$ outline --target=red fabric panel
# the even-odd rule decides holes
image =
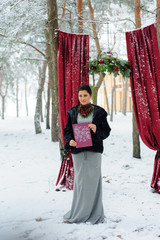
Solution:
[[[154,169],[151,183],[151,187],[157,189],[160,193],[160,158],[158,158],[158,152],[155,157],[154,164]]]
[[[89,77],[88,73],[87,62],[89,59],[89,35],[82,35],[66,33],[58,30],[57,60],[58,80],[59,107],[60,115],[60,121],[62,136],[63,146],[65,142],[63,135],[63,131],[67,121],[67,110],[74,106],[78,104],[78,89],[80,85],[85,84],[89,84]],[[68,163],[67,158],[62,162],[57,181],[56,186],[60,180],[60,184],[65,186],[70,189],[74,188],[73,187],[73,178],[74,174],[72,158],[71,153],[69,153],[70,161]]]
[[[156,30],[154,24],[146,27],[145,28],[126,33],[128,59],[130,63],[131,71],[131,89],[132,93],[133,105],[134,110],[139,133],[144,143],[150,148],[154,150],[160,150],[160,60]],[[157,164],[158,159],[155,158],[155,167]],[[155,172],[156,175],[160,173]],[[153,175],[153,179],[155,179]]]
[[[128,59],[130,63],[131,71],[131,85],[133,101],[133,105],[135,113],[139,133],[144,143],[150,148],[154,150],[160,150],[160,95],[160,61],[156,31],[154,25],[131,32],[126,32]]]
[[[78,97],[77,92],[80,85],[85,84],[89,84],[89,80],[88,69],[86,68],[89,57],[89,35],[81,35],[66,33],[58,30],[58,36],[57,57],[58,79],[59,106],[60,114],[60,120],[62,133],[66,124],[67,118],[67,110],[73,106],[78,105]],[[63,145],[64,143],[64,137],[63,139]]]

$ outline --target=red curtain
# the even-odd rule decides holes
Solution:
[[[126,37],[128,58],[130,64],[131,70],[131,89],[132,93],[133,105],[134,110],[139,133],[144,143],[150,148],[154,150],[160,151],[160,60],[156,30],[154,24],[146,27],[145,28],[126,33]],[[160,190],[160,186],[158,186],[158,182],[160,179],[160,156],[158,151],[155,157],[153,177],[152,178],[151,187]]]
[[[60,116],[60,123],[62,135],[63,145],[64,143],[63,130],[66,124],[67,120],[67,110],[73,106],[78,105],[78,96],[77,92],[80,85],[85,84],[89,84],[89,77],[88,73],[87,62],[89,59],[89,35],[72,34],[63,32],[62,31],[58,31],[57,59],[58,81],[59,106]],[[62,161],[57,181],[56,186],[60,181],[60,184],[66,187],[66,188],[73,189],[73,184],[74,174],[72,157],[70,152],[64,152],[64,161]]]

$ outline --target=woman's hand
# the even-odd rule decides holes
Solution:
[[[69,145],[73,147],[76,147],[77,146],[77,142],[73,141],[75,140],[70,140]]]
[[[96,125],[94,124],[89,124],[88,126],[95,134],[96,132]]]

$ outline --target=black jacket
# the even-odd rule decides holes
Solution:
[[[91,151],[103,153],[103,140],[109,136],[111,129],[107,121],[107,112],[102,108],[100,106],[94,105],[94,110],[92,123],[96,125],[96,132],[95,134],[92,130],[91,133],[93,145],[94,146],[82,148],[78,148],[70,146],[69,143],[71,139],[74,139],[73,129],[72,128],[72,124],[77,124],[78,108],[79,105],[78,105],[74,107],[73,107],[67,111],[68,115],[67,123],[63,133],[64,135],[65,140],[65,144],[64,148],[67,150],[69,150],[70,149],[73,154],[75,154],[84,151]]]

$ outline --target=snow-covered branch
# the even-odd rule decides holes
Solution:
[[[20,43],[28,46],[32,48],[38,52],[45,58],[47,58],[46,54],[45,54],[36,47],[33,45],[24,41],[18,40],[17,38],[17,40],[9,38],[9,37],[5,35],[0,33],[0,36],[6,38],[11,41],[14,42]]]

